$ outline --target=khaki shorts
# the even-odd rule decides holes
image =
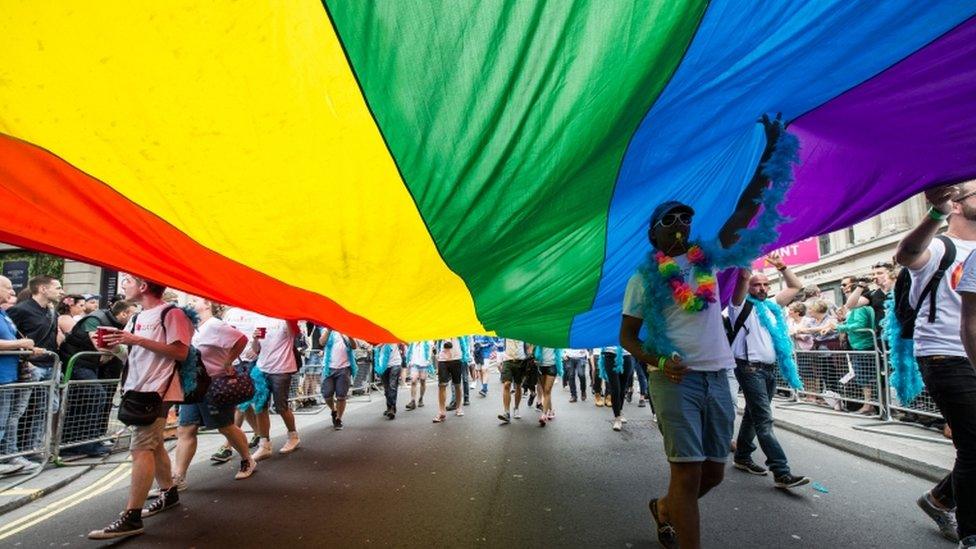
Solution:
[[[130,451],[143,450],[154,451],[163,444],[163,435],[166,422],[166,418],[162,417],[156,419],[152,424],[143,426],[133,426],[131,430]]]

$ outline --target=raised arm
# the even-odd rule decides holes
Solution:
[[[780,272],[786,285],[786,288],[777,293],[774,299],[779,306],[784,307],[790,304],[796,296],[802,289],[802,282],[799,278],[785,263],[779,254],[773,253],[764,258],[766,262],[775,268]]]
[[[763,124],[766,136],[766,145],[751,181],[742,194],[733,213],[719,232],[719,239],[723,248],[729,249],[738,239],[738,232],[747,227],[758,211],[760,194],[769,185],[769,180],[763,173],[764,164],[770,158],[777,142],[785,129],[785,125],[781,121],[781,115],[777,115],[777,119],[771,120],[765,113],[758,122]]]
[[[951,185],[925,190],[926,199],[932,204],[929,214],[899,243],[895,258],[898,263],[913,270],[921,269],[930,259],[928,247],[938,230],[942,225],[945,218],[951,210],[950,200],[957,194],[957,188]]]
[[[748,293],[749,285],[749,281],[752,275],[752,271],[749,269],[739,269],[735,287],[732,298],[732,304],[737,307],[742,305],[745,300]]]

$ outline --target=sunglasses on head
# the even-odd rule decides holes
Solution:
[[[657,225],[668,227],[678,224],[685,225],[690,225],[692,218],[692,214],[685,212],[680,212],[676,213],[669,213],[664,215],[657,221]]]
[[[956,197],[951,200],[954,202],[959,203],[974,195],[976,195],[976,191],[972,191],[961,196]]]

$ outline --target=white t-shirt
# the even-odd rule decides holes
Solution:
[[[961,298],[955,290],[959,284],[963,274],[963,264],[976,246],[976,242],[951,238],[956,248],[956,257],[936,290],[936,318],[934,323],[928,322],[929,309],[928,298],[919,310],[915,325],[914,340],[915,356],[927,356],[942,355],[966,357],[960,335],[961,309]],[[930,258],[926,265],[917,270],[909,270],[912,281],[910,299],[911,305],[917,305],[922,290],[936,270],[945,252],[945,245],[938,239],[934,237],[928,247]]]
[[[246,335],[216,317],[212,317],[199,325],[192,339],[192,344],[199,351],[207,372],[212,378],[226,375],[223,365],[232,357],[232,349],[240,341],[247,341]]]
[[[526,359],[523,341],[505,338],[505,349],[504,360],[522,360]]]
[[[682,358],[682,364],[695,371],[717,371],[734,367],[734,360],[726,337],[721,310],[719,303],[712,303],[705,310],[698,312],[687,312],[678,308],[672,299],[665,309],[664,314],[668,336]],[[623,314],[629,316],[643,319],[644,295],[643,276],[639,273],[635,273],[628,282],[623,303]],[[689,283],[693,290],[697,289],[697,283],[690,275],[690,264],[683,254],[675,259],[684,277]],[[715,294],[720,295],[717,280]]]
[[[381,352],[384,347],[388,347],[389,351],[388,366],[402,366],[403,360],[398,345],[393,344],[389,344],[381,347],[377,347],[373,350],[377,353]]]
[[[182,388],[175,370],[175,360],[156,353],[142,346],[132,345],[128,353],[128,372],[123,390],[133,390],[143,392],[156,391],[168,402],[180,402],[183,398]],[[162,303],[155,307],[143,311],[131,318],[125,329],[140,337],[169,344],[180,342],[190,346],[193,333],[193,326],[182,309],[175,308],[166,315],[164,328],[160,317],[163,310],[170,305]]]
[[[586,359],[588,356],[588,351],[585,349],[567,349],[564,354],[567,358],[578,359]]]
[[[556,354],[555,349],[546,347],[542,347],[541,358],[540,366],[554,366],[556,363]]]
[[[244,334],[250,342],[253,333],[259,322],[265,318],[261,315],[244,309],[235,307],[227,309],[223,316],[224,322]],[[242,354],[240,360],[247,362],[253,361],[257,358],[257,354],[252,351],[249,345]]]
[[[325,340],[327,346],[330,338],[332,342],[330,368],[335,369],[349,368],[351,365],[349,357],[349,348],[344,337],[337,332],[330,332],[329,339]]]
[[[746,319],[732,344],[732,351],[735,358],[756,362],[773,363],[777,361],[771,336],[761,323],[758,315],[762,314],[758,308],[754,307],[752,311]],[[730,304],[728,308],[729,319],[733,327],[746,302],[738,306]],[[771,323],[775,325],[775,319],[771,312],[765,312],[767,317]],[[748,357],[745,353],[748,348]]]
[[[429,366],[431,362],[431,356],[430,352],[433,347],[433,345],[426,341],[412,343],[408,352],[408,361],[411,366],[425,367]]]
[[[450,338],[441,341],[438,356],[438,361],[460,361],[462,357],[459,338]],[[448,342],[452,343],[450,349],[444,345]]]
[[[258,340],[260,347],[257,358],[257,366],[263,372],[269,374],[281,374],[297,372],[298,368],[294,351],[294,341],[296,333],[285,320],[272,318],[261,315],[254,327],[265,328],[265,338]]]

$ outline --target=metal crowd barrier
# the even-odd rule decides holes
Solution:
[[[312,350],[307,353],[297,375],[293,376],[289,392],[289,400],[295,413],[300,414],[315,414],[321,412],[325,406],[321,393],[321,387],[323,372],[323,358],[321,350]],[[371,402],[372,397],[373,372],[371,359],[367,357],[357,359],[357,366],[358,370],[356,378],[351,380],[348,401],[361,400]]]
[[[52,379],[40,381],[18,382],[0,385],[0,464],[7,463],[16,458],[33,458],[43,464],[49,460],[52,446],[52,420],[57,411],[57,387],[60,370],[60,361],[56,353],[45,350],[44,354],[54,359]],[[30,479],[40,473],[43,467],[29,467],[11,473],[23,477],[18,484]],[[0,355],[6,356],[29,357],[34,355],[31,351],[0,351]]]
[[[53,459],[56,464],[64,465],[60,458],[63,451],[87,445],[109,442],[117,443],[127,433],[126,426],[118,420],[117,415],[120,398],[120,379],[72,379],[78,359],[86,356],[109,357],[113,354],[106,351],[79,352],[69,359],[61,388],[62,413],[55,425]]]

